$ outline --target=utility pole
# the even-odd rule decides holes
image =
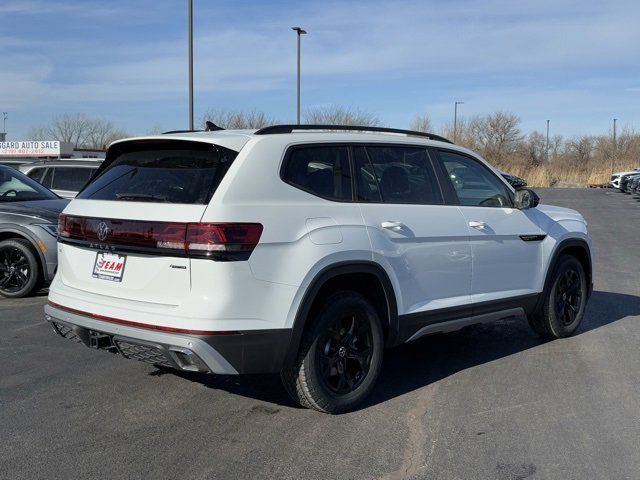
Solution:
[[[546,120],[546,161],[549,162],[549,130],[550,120]]]
[[[611,175],[613,175],[614,171],[617,149],[617,123],[618,119],[614,117],[613,122],[613,150],[611,164]]]
[[[6,141],[6,121],[8,117],[8,116],[7,112],[2,112],[3,120],[3,130],[1,134],[0,132],[0,141]]]
[[[188,0],[188,48],[189,90],[189,129],[194,131],[194,107],[193,84],[193,0]]]
[[[297,118],[297,124],[300,125],[301,96],[301,35],[308,33],[300,27],[292,27],[292,31],[293,30],[297,32]]]
[[[454,125],[453,140],[454,144],[456,142],[457,134],[457,113],[458,105],[461,105],[465,103],[463,102],[456,101],[454,105]]]

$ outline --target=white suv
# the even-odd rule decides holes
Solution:
[[[112,144],[94,180],[66,207],[59,221],[58,272],[50,289],[46,317],[57,333],[91,347],[175,369],[223,374],[280,372],[287,391],[302,405],[333,414],[352,408],[371,391],[380,372],[384,349],[436,332],[447,332],[472,324],[526,316],[537,334],[554,338],[568,336],[578,328],[592,289],[590,239],[584,218],[574,210],[540,205],[532,190],[514,191],[498,172],[475,154],[435,135],[381,128],[283,125],[252,131],[171,132],[163,135],[123,140]]]
[[[612,175],[609,184],[614,188],[620,188],[620,181],[622,176],[627,175],[635,174],[640,172],[640,168],[633,169],[635,170],[624,172],[617,172]]]

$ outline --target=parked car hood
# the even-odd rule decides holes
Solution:
[[[537,207],[537,209],[556,221],[567,220],[575,220],[580,221],[586,223],[584,217],[577,211],[572,209],[550,205],[540,204]]]
[[[57,223],[58,216],[70,201],[63,199],[52,199],[50,200],[38,200],[19,202],[12,202],[0,203],[0,213],[19,216],[21,217],[28,216],[41,219],[49,223]]]

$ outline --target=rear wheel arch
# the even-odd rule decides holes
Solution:
[[[15,229],[7,229],[5,230],[0,230],[0,241],[11,239],[22,240],[27,241],[36,255],[39,262],[41,280],[45,281],[48,277],[47,264],[43,253],[37,245],[36,241],[28,233]]]
[[[350,261],[339,263],[326,267],[317,274],[306,290],[295,317],[286,361],[290,362],[295,360],[304,330],[314,314],[314,310],[321,307],[323,300],[333,293],[341,290],[354,291],[364,296],[377,311],[383,324],[386,346],[391,346],[397,343],[399,323],[396,296],[391,282],[387,274],[379,264],[367,261]]]

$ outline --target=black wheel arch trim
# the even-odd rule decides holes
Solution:
[[[0,228],[0,235],[7,233],[15,234],[25,240],[29,241],[34,250],[37,254],[40,263],[40,267],[42,270],[42,275],[45,283],[48,283],[48,275],[47,264],[46,259],[43,253],[37,245],[37,240],[32,233],[25,229],[17,225],[10,225],[7,227]],[[16,238],[15,236],[10,238]]]
[[[586,255],[587,263],[585,270],[587,277],[588,288],[587,297],[590,297],[593,290],[592,259],[589,244],[585,240],[578,238],[570,238],[559,242],[556,246],[551,257],[546,274],[543,293],[547,292],[550,287],[551,277],[554,268],[557,263],[559,257],[567,248],[574,247],[578,247],[583,249]],[[541,302],[543,300],[544,295],[541,295]]]
[[[387,309],[389,313],[387,335],[385,341],[385,346],[392,346],[397,344],[399,332],[399,320],[396,296],[391,282],[387,273],[378,263],[371,261],[344,261],[327,266],[318,272],[307,288],[296,313],[292,330],[289,347],[286,357],[286,362],[293,362],[297,353],[313,302],[324,285],[330,280],[341,275],[354,274],[372,274],[376,276],[383,288]]]

